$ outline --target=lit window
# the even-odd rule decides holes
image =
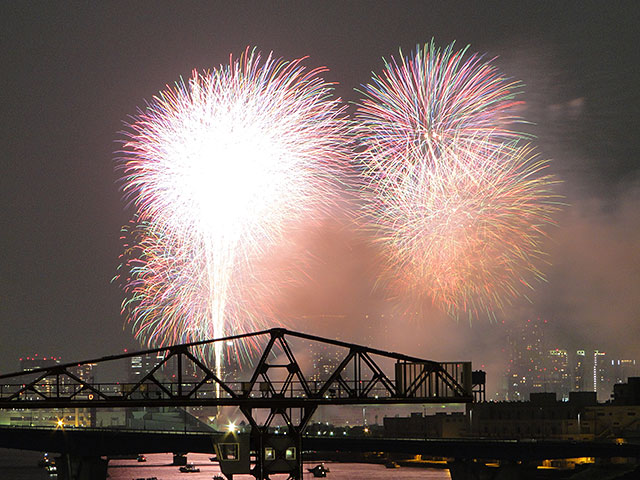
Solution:
[[[274,448],[270,447],[265,447],[265,460],[274,460],[275,458],[275,452]]]

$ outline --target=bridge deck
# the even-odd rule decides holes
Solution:
[[[502,460],[533,460],[584,457],[597,457],[601,458],[622,457],[640,458],[640,445],[597,442],[556,441],[551,440],[529,441],[482,439],[405,439],[358,437],[335,438],[304,436],[301,442],[305,451],[324,451],[363,452],[378,451],[458,458]],[[182,452],[203,453],[214,453],[214,437],[225,437],[227,433],[213,432],[161,432],[103,429],[59,429],[0,427],[0,447],[91,456],[101,456],[147,453]]]

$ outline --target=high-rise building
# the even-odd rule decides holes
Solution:
[[[629,359],[618,359],[616,360],[611,360],[611,381],[615,384],[626,383],[630,377],[636,377],[640,376],[640,366],[635,360]]]
[[[129,379],[131,383],[136,383],[149,373],[159,364],[164,360],[165,356],[164,351],[152,354],[140,355],[132,356],[130,362]]]
[[[543,384],[545,392],[555,392],[562,401],[568,401],[571,388],[571,376],[569,370],[568,352],[563,349],[556,348],[549,351],[546,364],[544,370],[544,377]]]
[[[75,375],[84,382],[89,383],[94,383],[95,380],[94,377],[95,374],[94,369],[97,365],[93,363],[88,363],[86,364],[82,364],[75,367],[70,368],[71,373]]]
[[[21,371],[25,372],[35,370],[37,369],[50,367],[60,363],[62,357],[55,357],[51,356],[47,357],[43,357],[36,354],[32,357],[26,357],[20,358],[20,367]]]
[[[547,321],[538,319],[534,320],[529,319],[521,325],[510,330],[507,339],[509,357],[509,363],[506,373],[507,387],[506,400],[513,401],[527,401],[530,393],[544,391],[544,379],[546,374],[543,360],[545,356],[546,344],[544,338],[544,327]]]
[[[593,390],[597,395],[598,401],[605,401],[610,398],[612,390],[612,383],[610,379],[610,370],[608,362],[607,363],[606,353],[598,350],[594,350],[593,359]]]
[[[50,367],[60,363],[61,359],[60,357],[52,357],[54,356],[44,357],[36,354],[32,357],[26,357],[20,358],[20,369],[24,372],[28,372],[42,368]],[[39,391],[46,395],[50,395],[54,392],[55,386],[55,379],[52,377],[45,377],[39,383]],[[28,393],[27,396],[30,398],[32,394]]]
[[[329,378],[340,364],[345,356],[344,352],[341,352],[338,348],[325,344],[314,344],[312,350],[312,372],[310,377],[310,381],[323,382],[329,379]]]
[[[587,361],[586,354],[585,350],[577,350],[576,353],[574,368],[574,372],[572,388],[573,391],[586,391],[591,390],[588,388]]]
[[[599,402],[611,400],[613,385],[627,381],[629,377],[640,376],[640,365],[633,359],[616,359],[601,350],[590,350],[582,349],[575,351],[575,356],[562,348],[549,348],[551,342],[545,340],[545,327],[548,321],[530,320],[524,324],[511,330],[508,335],[509,364],[505,376],[506,382],[505,399],[509,401],[527,401],[530,393],[547,392],[555,392],[560,400],[567,401],[570,392],[595,392]]]

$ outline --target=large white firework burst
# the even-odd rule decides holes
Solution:
[[[331,86],[319,76],[327,69],[307,70],[299,59],[288,63],[247,50],[240,58],[207,73],[194,72],[192,78],[160,93],[131,123],[121,162],[124,195],[135,204],[144,233],[135,262],[129,262],[125,283],[125,306],[137,336],[153,344],[218,338],[254,329],[270,308],[260,291],[273,287],[278,273],[271,271],[262,278],[253,268],[287,239],[287,229],[312,222],[326,214],[337,197],[336,184],[343,176],[348,163],[345,136],[346,126],[341,101],[331,98]],[[215,347],[214,362],[221,366],[222,347]]]

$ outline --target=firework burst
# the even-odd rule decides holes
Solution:
[[[363,189],[368,219],[378,241],[384,246],[387,261],[384,277],[399,294],[409,292],[414,299],[428,299],[456,318],[464,312],[471,318],[485,312],[490,316],[531,288],[532,280],[543,278],[537,266],[543,255],[540,248],[545,226],[558,206],[551,187],[556,181],[544,171],[549,162],[538,159],[530,147],[517,145],[525,137],[512,129],[520,120],[512,113],[517,84],[501,76],[495,67],[475,55],[464,61],[464,51],[454,52],[452,45],[440,52],[433,44],[417,49],[413,57],[387,62],[383,76],[373,76],[373,83],[364,87],[365,98],[359,106],[354,131],[362,148],[356,157],[365,178]]]
[[[223,337],[259,328],[269,315],[268,291],[278,279],[272,265],[258,272],[255,267],[287,241],[290,230],[318,219],[328,212],[337,196],[336,183],[343,175],[348,159],[344,139],[346,128],[341,102],[330,97],[332,86],[319,77],[326,69],[307,70],[300,61],[276,61],[270,54],[263,62],[259,53],[247,50],[239,59],[210,72],[194,73],[190,79],[162,92],[131,123],[120,163],[125,198],[137,207],[136,227],[125,232],[134,237],[133,247],[126,248],[120,280],[126,291],[124,306],[137,337],[151,345]],[[217,344],[211,360],[220,368],[223,348]]]
[[[494,65],[475,55],[464,61],[465,49],[455,52],[453,44],[441,51],[432,42],[408,57],[403,56],[401,51],[399,60],[386,61],[383,75],[373,75],[371,84],[366,85],[362,92],[365,96],[357,113],[357,133],[360,141],[375,151],[375,157],[385,157],[388,164],[398,159],[393,170],[401,173],[411,166],[406,154],[406,148],[419,149],[426,157],[435,157],[452,143],[462,140],[487,143],[491,146],[499,146],[506,141],[523,138],[523,134],[511,128],[522,120],[514,113],[515,107],[523,103],[516,100],[520,87],[520,83],[505,78]]]

